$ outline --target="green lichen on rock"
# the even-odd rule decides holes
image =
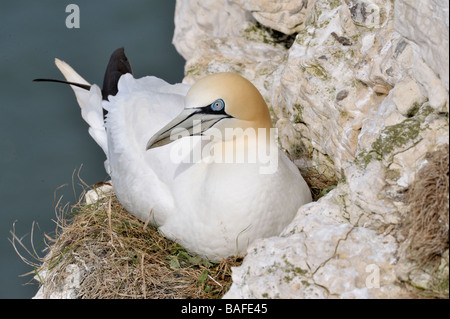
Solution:
[[[283,279],[284,279],[286,283],[290,283],[295,277],[300,276],[304,277],[305,276],[309,273],[308,270],[302,269],[301,267],[297,267],[297,266],[288,261],[286,255],[282,255],[284,256],[282,258],[286,266],[282,266],[280,267],[283,272],[284,270],[285,275]]]
[[[420,122],[415,119],[407,119],[400,123],[386,127],[372,145],[372,149],[376,154],[376,159],[381,160],[392,154],[394,150],[400,148],[404,147],[408,145],[415,144],[419,135],[420,129]]]
[[[305,73],[308,74],[325,81],[328,79],[328,74],[326,70],[320,65],[319,64],[315,64],[304,68]]]
[[[410,120],[408,119],[398,124],[386,127],[372,145],[371,149],[360,153],[355,160],[356,163],[365,168],[366,168],[369,163],[374,160],[380,161],[385,160],[391,163],[394,150],[399,149],[408,149],[407,145],[413,146],[418,142],[417,140],[420,130],[420,123],[415,120]]]
[[[365,168],[373,160],[392,162],[393,156],[399,152],[404,151],[416,145],[421,140],[420,133],[424,128],[422,124],[428,115],[434,112],[434,109],[426,102],[414,111],[414,116],[394,125],[388,126],[383,129],[377,139],[371,144],[371,149],[361,152],[357,157],[355,161]]]
[[[408,109],[407,113],[407,117],[409,118],[415,116],[420,108],[421,104],[418,102],[416,102],[411,106],[412,107]]]
[[[329,7],[330,9],[334,9],[342,5],[343,3],[343,1],[341,0],[331,0],[333,1],[328,1]]]
[[[186,76],[199,76],[203,73],[202,72],[198,67],[193,67],[191,68],[186,70],[185,72]]]
[[[271,265],[267,268],[267,273],[283,273],[283,276],[280,276],[281,279],[280,284],[283,280],[286,283],[290,283],[294,278],[299,277],[303,278],[302,282],[307,282],[310,276],[309,274],[309,270],[299,267],[293,264],[288,260],[286,255],[283,255],[281,261],[276,261]]]
[[[387,180],[390,180],[394,181],[398,180],[401,176],[401,174],[399,170],[391,169],[387,169],[385,173],[385,176]]]

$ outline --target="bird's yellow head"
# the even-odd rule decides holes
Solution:
[[[217,73],[205,77],[199,80],[191,87],[186,96],[185,101],[185,108],[178,116],[159,131],[150,139],[147,145],[147,149],[167,144],[173,141],[169,138],[175,128],[188,130],[191,136],[196,134],[193,129],[195,120],[200,121],[201,125],[200,135],[211,127],[227,128],[226,127],[234,128],[239,127],[244,129],[251,128],[257,130],[261,128],[270,129],[272,126],[269,111],[263,97],[254,85],[249,81],[240,75],[232,73]]]

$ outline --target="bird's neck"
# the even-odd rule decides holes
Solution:
[[[213,144],[215,156],[218,156],[219,162],[226,163],[247,163],[258,163],[262,157],[266,158],[269,154],[272,154],[278,151],[276,140],[276,130],[267,124],[266,127],[261,127],[262,125],[252,122],[241,121],[238,127],[229,127],[224,129],[222,139],[216,140]]]

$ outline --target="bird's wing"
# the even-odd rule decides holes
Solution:
[[[109,101],[103,101],[103,107],[107,110],[106,123],[108,142],[108,159],[116,193],[121,195],[120,199],[122,204],[133,214],[143,220],[147,220],[150,210],[154,212],[155,224],[162,225],[168,215],[160,212],[172,212],[175,204],[171,188],[173,181],[173,174],[177,166],[170,159],[171,146],[163,147],[146,151],[146,146],[149,139],[165,125],[169,122],[183,109],[185,96],[189,86],[182,84],[171,85],[155,77],[146,77],[135,80],[131,74],[123,74],[118,83],[118,93],[114,96],[109,96]]]
[[[184,98],[190,86],[183,84],[178,84],[172,85],[154,76],[149,76],[138,79],[133,78],[132,74],[125,74],[121,76],[118,85],[118,94],[115,96],[110,96],[108,101],[103,101],[103,106],[108,112],[106,119],[106,126],[108,130],[109,145],[114,147],[114,152],[135,157],[136,156],[143,156],[146,152],[146,146],[148,141],[155,133],[179,114],[182,110],[184,106]]]

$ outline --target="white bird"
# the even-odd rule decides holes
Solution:
[[[149,76],[138,79],[133,78],[130,66],[122,48],[114,52],[108,65],[102,90],[95,84],[91,85],[79,75],[66,63],[56,59],[56,64],[67,80],[75,92],[84,119],[89,125],[89,133],[105,152],[107,159],[104,165],[111,177],[116,195],[123,206],[132,214],[142,220],[154,224],[166,237],[175,241],[188,250],[214,261],[218,261],[228,256],[246,253],[248,245],[256,239],[278,235],[292,220],[301,205],[311,202],[311,193],[297,167],[278,149],[272,126],[268,108],[259,91],[245,78],[233,73],[212,74],[197,81],[192,87],[186,84],[171,85],[156,77]],[[177,132],[186,136],[173,140]]]

